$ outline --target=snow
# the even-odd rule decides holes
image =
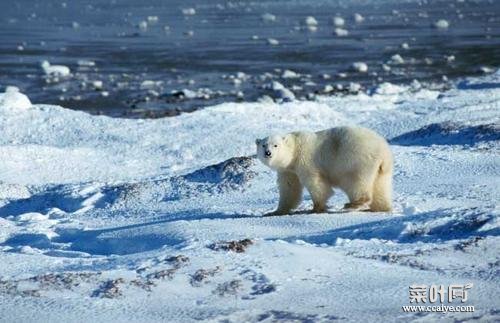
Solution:
[[[295,101],[279,104],[270,100],[254,103],[227,103],[170,118],[150,120],[119,119],[92,115],[52,105],[35,104],[26,109],[18,108],[18,101],[1,101],[0,108],[0,265],[0,311],[3,321],[126,322],[210,320],[235,322],[278,321],[382,321],[439,320],[462,321],[472,317],[480,321],[498,321],[499,212],[500,72],[460,81],[451,89],[443,92],[388,83],[355,95],[317,97],[316,101]],[[344,124],[358,124],[374,129],[389,139],[395,157],[394,196],[395,209],[392,213],[338,212],[347,197],[339,191],[329,202],[329,214],[306,214],[312,203],[307,194],[296,215],[277,217],[261,217],[277,205],[276,175],[254,159],[256,138],[298,130],[317,130]],[[408,289],[411,284],[443,285],[473,283],[466,305],[475,305],[476,313],[404,313],[400,306],[409,304]],[[270,91],[287,89],[282,83],[271,83]]]
[[[19,91],[17,87],[12,86],[8,86],[5,92],[0,94],[0,109],[13,111],[29,109],[32,105],[28,97]]]

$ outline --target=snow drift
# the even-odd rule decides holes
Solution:
[[[345,96],[323,97],[314,102],[224,104],[171,118],[152,120],[113,119],[46,105],[27,105],[25,99],[0,101],[0,263],[0,307],[4,321],[159,321],[225,320],[230,321],[297,320],[326,321],[335,319],[388,321],[443,318],[443,314],[402,312],[401,305],[408,305],[408,286],[414,284],[474,283],[467,305],[476,305],[475,319],[498,320],[499,213],[497,208],[499,168],[500,72],[481,78],[471,79],[446,92],[428,91],[385,85],[384,90]],[[276,206],[278,197],[274,174],[254,160],[254,140],[258,137],[297,130],[317,130],[345,124],[358,124],[372,128],[391,139],[395,160],[395,211],[391,213],[338,212],[346,198],[340,193],[331,198],[329,214],[306,214],[312,203],[307,195],[296,215],[279,217],[261,217]],[[471,319],[470,313],[447,313],[446,319]]]

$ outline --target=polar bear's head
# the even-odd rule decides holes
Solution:
[[[294,158],[294,143],[293,139],[291,135],[286,135],[282,136],[278,135],[274,135],[263,139],[256,139],[257,152],[257,156],[260,161],[264,164],[273,169],[277,170],[286,168],[290,165]]]

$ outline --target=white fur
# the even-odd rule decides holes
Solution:
[[[315,133],[309,132],[296,132],[280,136],[273,136],[256,141],[258,158],[266,165],[278,172],[278,182],[280,194],[279,206],[273,214],[288,214],[301,203],[303,186],[309,191],[313,201],[313,212],[326,212],[326,203],[333,193],[332,186],[342,189],[349,196],[349,203],[345,204],[344,209],[367,209],[371,211],[390,211],[392,207],[392,181],[393,159],[389,146],[385,139],[369,129],[358,127],[337,127]]]

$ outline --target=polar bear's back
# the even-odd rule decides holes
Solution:
[[[336,147],[339,149],[343,149],[356,150],[360,149],[368,152],[373,150],[378,150],[382,148],[388,148],[388,144],[386,140],[374,131],[363,127],[355,126],[341,126],[317,132],[318,139],[325,140],[330,140],[339,147]]]
[[[316,139],[317,143],[315,157],[317,165],[323,169],[326,173],[330,173],[332,177],[344,176],[345,173],[357,172],[362,169],[384,166],[389,172],[392,168],[392,155],[388,144],[386,140],[375,132],[366,128],[355,126],[342,126],[316,132]]]

